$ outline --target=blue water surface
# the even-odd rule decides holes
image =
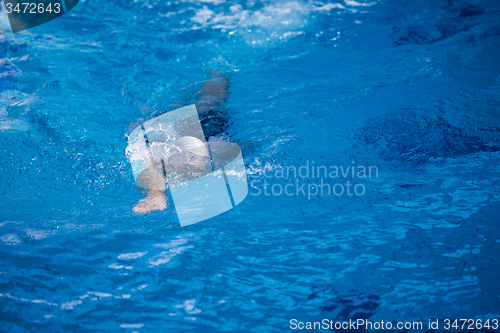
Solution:
[[[14,35],[2,8],[0,46],[0,330],[4,332],[216,332],[290,332],[290,320],[306,321],[364,319],[375,321],[423,321],[450,318],[500,319],[500,226],[500,5],[499,1],[389,0],[324,2],[318,1],[228,1],[82,0],[72,11],[56,20]],[[230,124],[226,139],[241,145],[248,171],[249,195],[238,207],[206,221],[181,229],[171,199],[167,210],[138,216],[131,209],[142,197],[125,154],[129,123],[155,110],[170,110],[179,102],[188,104],[211,70],[226,71],[230,83],[227,111]],[[361,179],[346,177],[325,180],[333,186],[348,179],[365,187],[364,195],[272,195],[270,185],[264,195],[264,180],[278,189],[289,184],[318,184],[319,178],[276,177],[273,170],[311,165],[320,166],[377,166],[377,176]]]

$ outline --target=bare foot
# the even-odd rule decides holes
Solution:
[[[148,213],[152,211],[158,211],[165,210],[167,206],[165,196],[162,192],[163,195],[161,195],[149,196],[145,198],[140,200],[140,201],[133,209],[133,211],[140,214],[144,214]]]

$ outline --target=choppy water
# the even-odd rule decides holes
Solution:
[[[496,1],[344,1],[337,3],[286,1],[270,2],[180,1],[83,1],[67,15],[44,25],[16,35],[7,31],[8,21],[2,11],[0,103],[0,331],[65,331],[288,332],[290,319],[313,321],[359,317],[389,321],[455,318],[500,318],[498,256],[500,252],[499,216],[500,108],[500,4]],[[151,109],[169,109],[176,101],[188,102],[210,69],[231,72],[228,104],[230,140],[241,145],[254,187],[244,202],[221,216],[181,229],[171,200],[166,211],[142,216],[132,213],[132,207],[141,197],[125,155],[128,125]],[[297,180],[262,175],[289,166],[299,167],[313,163],[317,166],[378,166],[378,177],[352,181],[365,184],[366,194],[359,196],[254,195],[265,180],[282,187]],[[312,178],[300,181],[307,186],[320,180]]]

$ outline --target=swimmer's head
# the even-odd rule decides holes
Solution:
[[[207,147],[204,142],[194,137],[186,136],[175,141],[174,146],[171,150],[171,155],[167,163],[169,169],[187,178],[197,178],[211,172],[211,165],[210,154]]]

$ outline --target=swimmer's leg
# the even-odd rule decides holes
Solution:
[[[147,197],[141,200],[133,209],[134,212],[142,214],[148,213],[152,211],[161,211],[167,208],[165,193],[165,181],[163,175],[153,167],[149,167],[138,176],[136,182],[138,187],[145,190]]]
[[[223,77],[224,72],[219,71],[217,72],[209,72],[210,75],[212,75],[212,79],[205,81],[203,87],[194,95],[202,97],[196,102],[197,111],[202,115],[212,110],[223,109],[225,101],[228,97],[227,91],[229,84],[226,78]]]

